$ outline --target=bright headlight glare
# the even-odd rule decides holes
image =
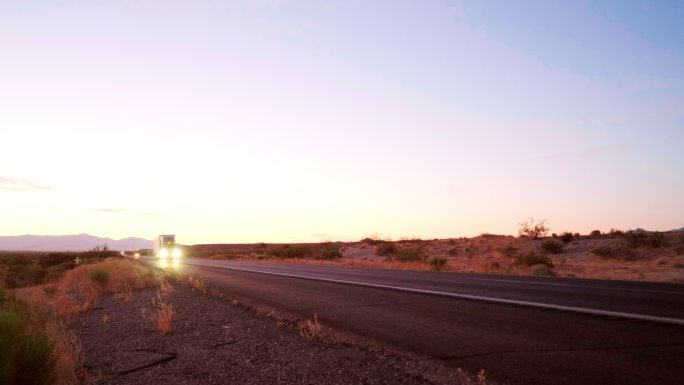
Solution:
[[[176,248],[174,248],[172,254],[173,257],[176,258],[180,258],[182,254],[180,249]]]
[[[163,249],[160,249],[159,256],[162,258],[164,258],[168,257],[168,250],[165,248],[161,248]]]

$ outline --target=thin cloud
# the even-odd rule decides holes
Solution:
[[[128,209],[124,208],[96,208],[94,209],[90,209],[90,211],[102,212],[109,213],[119,213],[128,211]]]
[[[21,191],[49,190],[53,188],[52,187],[29,180],[25,179],[0,177],[0,190]]]

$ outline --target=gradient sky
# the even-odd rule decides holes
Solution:
[[[354,240],[366,235],[438,237],[469,236],[483,232],[515,234],[519,222],[530,216],[548,219],[553,231],[586,231],[611,228],[667,230],[684,225],[684,1],[290,1],[286,0],[238,1],[16,1],[0,0],[0,235],[88,233],[116,238],[174,232],[181,243]]]

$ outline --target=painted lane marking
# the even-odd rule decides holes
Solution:
[[[224,269],[272,275],[313,280],[319,281],[352,285],[401,291],[422,294],[436,295],[462,299],[474,300],[486,302],[533,307],[539,308],[572,312],[586,314],[621,318],[679,325],[684,325],[684,319],[648,315],[633,313],[604,310],[544,303],[529,301],[506,299],[492,297],[472,295],[438,291],[377,284],[362,282],[307,276],[295,274],[290,274],[256,270],[210,264],[204,265],[195,262],[188,264],[202,266],[222,268]]]

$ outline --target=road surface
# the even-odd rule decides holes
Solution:
[[[249,297],[268,305],[309,317],[315,313],[322,323],[412,351],[475,372],[484,368],[490,378],[513,384],[684,384],[684,285],[612,281],[548,278],[350,268],[344,267],[187,259],[181,263],[179,270],[205,279],[237,296]]]

